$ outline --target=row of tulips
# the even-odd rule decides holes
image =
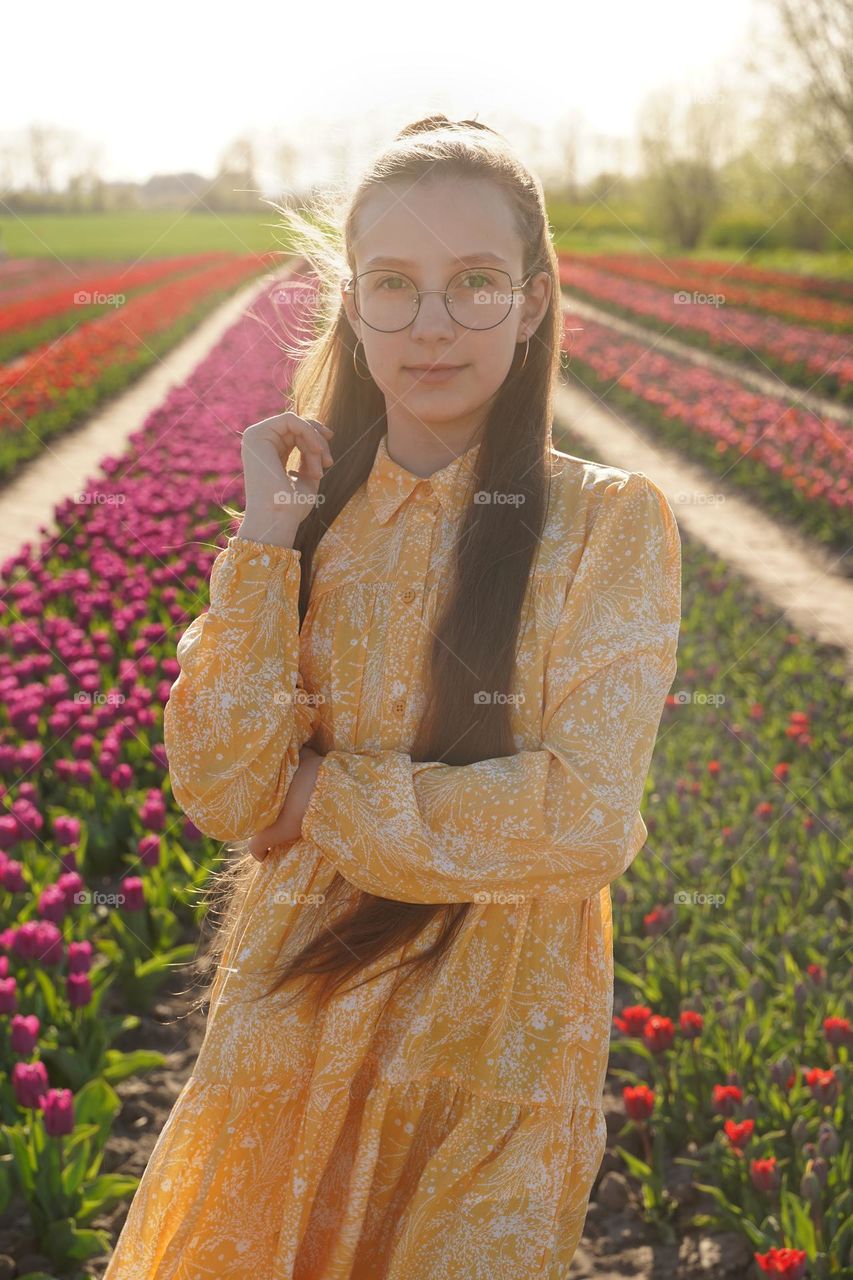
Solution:
[[[671,291],[724,296],[726,307],[736,306],[843,333],[853,330],[853,299],[846,301],[806,291],[796,285],[770,280],[760,272],[750,280],[739,280],[731,270],[721,263],[712,271],[707,263],[669,259],[643,254],[608,255],[602,254],[577,255],[561,253],[560,259],[570,273],[575,265],[586,266],[624,280],[635,280]]]
[[[3,304],[14,303],[27,296],[34,296],[48,289],[53,289],[67,282],[74,270],[55,256],[41,258],[11,257],[0,259],[0,300]],[[100,261],[100,269],[118,269],[127,263]]]
[[[281,407],[276,370],[281,311],[266,292],[201,365],[148,418],[123,458],[107,458],[89,493],[110,501],[65,502],[55,510],[59,536],[23,550],[0,566],[0,686],[3,690],[0,755],[0,1210],[19,1200],[27,1207],[35,1244],[58,1271],[108,1251],[112,1240],[100,1220],[115,1203],[129,1199],[137,1181],[120,1170],[102,1171],[106,1146],[122,1104],[115,1085],[165,1063],[160,1052],[121,1049],[121,1036],[138,1028],[141,1015],[196,955],[201,910],[198,897],[218,852],[173,805],[162,741],[162,709],[178,671],[174,647],[187,624],[203,607],[210,571],[224,533],[220,503],[239,502],[240,430]]]
[[[72,279],[66,271],[63,281],[49,289],[31,290],[15,301],[4,295],[0,323],[0,361],[7,361],[41,344],[46,344],[115,307],[123,305],[127,298],[171,280],[186,276],[210,266],[228,261],[229,254],[209,253],[99,269],[79,270]]]
[[[767,288],[777,287],[785,290],[796,291],[853,303],[853,280],[801,272],[748,265],[740,260],[733,262],[722,259],[670,257],[665,260],[675,270],[691,270],[712,281],[723,279],[752,284]]]
[[[128,384],[197,325],[200,319],[232,292],[265,269],[267,255],[225,256],[187,275],[166,280],[158,287],[129,297],[124,304],[75,329],[59,341],[36,348],[14,363],[0,368],[0,478],[9,476],[22,462],[35,456],[43,449],[43,441],[69,429],[108,397]]]
[[[829,418],[744,386],[734,375],[730,377],[655,349],[653,337],[647,345],[593,320],[565,314],[565,365],[568,375],[609,404],[624,409],[681,452],[705,465],[711,473],[744,490],[749,498],[821,542],[842,551],[848,548],[853,534],[853,431],[843,420]]]
[[[774,370],[785,382],[843,402],[853,401],[853,342],[848,334],[827,332],[728,304],[725,294],[709,289],[686,291],[675,285],[661,287],[622,277],[575,258],[559,262],[562,288],[606,310],[683,341],[719,354],[764,373]]]
[[[647,802],[648,844],[628,875],[613,886],[615,975],[617,982],[610,1078],[624,1101],[625,1120],[616,1137],[617,1152],[637,1184],[636,1204],[665,1241],[679,1240],[691,1228],[737,1232],[753,1260],[745,1274],[826,1280],[853,1265],[853,1152],[850,1135],[849,891],[853,878],[842,853],[851,799],[843,776],[853,734],[843,654],[804,639],[728,570],[683,535],[684,600],[679,672],[662,719]]]

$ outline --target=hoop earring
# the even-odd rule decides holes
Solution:
[[[359,372],[357,361],[357,349],[362,340],[358,338],[353,351],[353,363],[356,374],[362,380],[372,380],[372,376],[368,373],[367,378]]]
[[[518,367],[519,369],[523,368],[528,356],[529,350],[529,346],[530,338],[528,337],[526,341],[525,355],[521,363]]]

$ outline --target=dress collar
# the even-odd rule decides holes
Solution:
[[[479,442],[428,477],[421,477],[411,472],[395,461],[387,451],[387,430],[379,442],[374,462],[367,480],[367,495],[380,524],[387,523],[419,483],[435,493],[447,515],[457,515],[464,499],[468,484],[473,473],[480,447]]]

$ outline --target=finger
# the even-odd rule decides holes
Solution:
[[[311,419],[306,419],[314,432],[313,444],[317,447],[319,455],[325,460],[327,466],[332,466],[334,459],[328,441],[333,432],[322,423],[317,420]]]

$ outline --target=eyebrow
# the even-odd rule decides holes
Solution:
[[[450,260],[455,264],[468,265],[486,262],[506,265],[506,260],[490,251],[483,251]],[[365,267],[376,266],[380,265],[401,268],[417,266],[418,264],[399,258],[379,256],[371,258],[365,263]]]

